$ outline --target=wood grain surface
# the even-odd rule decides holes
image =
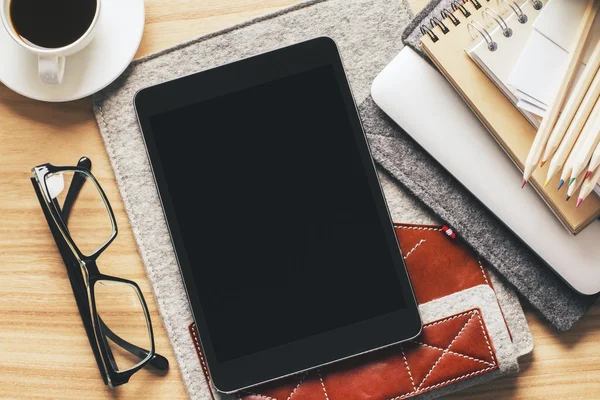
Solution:
[[[0,85],[0,398],[39,399],[125,398],[184,399],[187,395],[151,291],[92,111],[90,99],[62,104],[47,104],[27,99]],[[110,389],[102,383],[77,310],[65,270],[29,181],[32,166],[47,162],[59,165],[72,165],[84,154],[94,161],[93,171],[107,193],[116,214],[121,233],[98,263],[103,272],[134,280],[140,285],[148,302],[155,331],[157,350],[171,361],[171,370],[164,375],[146,368],[136,374],[129,383],[116,389]],[[521,374],[478,387],[454,396],[455,398],[496,399],[600,398],[600,313],[597,306],[574,329],[566,333],[557,333],[530,311],[528,317],[536,345],[535,353],[526,357]],[[292,4],[298,0],[146,0],[146,26],[138,57]],[[416,11],[425,4],[426,0],[411,0]]]

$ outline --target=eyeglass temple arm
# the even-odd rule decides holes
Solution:
[[[35,179],[31,177],[31,181],[43,212],[54,240],[65,265],[78,309],[96,361],[100,371],[105,371],[103,366],[97,345],[94,343],[95,337],[91,320],[91,316],[87,299],[87,295],[80,290],[85,286],[80,272],[78,276],[73,270],[77,263],[64,240],[60,234],[45,204],[45,199]],[[102,373],[103,380],[107,383],[105,374]]]
[[[50,222],[52,217],[48,213],[45,207],[41,206],[64,263],[66,265],[69,277],[71,281],[73,290],[77,293],[76,300],[80,314],[90,323],[83,323],[91,342],[94,336],[91,324],[91,315],[88,308],[89,304],[83,304],[81,299],[85,296],[87,299],[87,294],[81,292],[79,288],[83,286],[72,282],[74,278],[70,266],[78,265],[67,245],[62,238],[62,236]],[[53,201],[57,209],[61,212],[64,222],[66,223],[73,205],[86,180],[80,174],[75,174],[67,193],[62,210],[57,202]],[[142,359],[147,357],[149,351],[138,347],[124,340],[113,332],[101,321],[104,329],[110,339],[126,350]],[[165,357],[155,352],[155,354],[148,363],[159,370],[167,370],[169,366],[168,361]],[[78,166],[90,170],[92,165],[90,159],[86,157],[82,157],[78,162]],[[43,201],[43,198],[34,180],[31,179],[39,201]],[[99,367],[102,368],[99,358],[99,354],[94,350],[94,354]],[[93,345],[93,349],[97,349]]]
[[[136,356],[143,360],[148,356],[149,351],[134,345],[121,338],[109,329],[101,319],[100,321],[103,331],[115,343]],[[77,262],[72,255],[66,244],[62,242],[62,237],[51,228],[51,232],[55,239],[58,248],[65,265],[71,265],[76,266]],[[78,293],[79,299],[76,295],[77,304],[81,315],[91,322],[91,315],[86,305],[80,304],[80,300],[83,296],[87,297],[87,294],[81,292],[80,288],[84,283],[72,282],[72,289]],[[148,363],[159,370],[168,370],[169,366],[168,360],[160,354],[155,353]],[[77,183],[76,190],[72,191],[72,185],[69,189],[68,196],[71,195],[73,200],[77,198],[77,196],[83,185]],[[54,206],[63,214],[63,220],[66,220],[64,210],[61,211],[59,204],[53,199]],[[90,324],[84,324],[89,337],[89,335],[94,333],[88,331],[92,329]],[[67,267],[69,278],[74,279],[69,267]]]
[[[78,196],[86,180],[84,174],[74,174],[74,175],[69,188],[62,207],[62,211],[63,219],[66,226],[74,203]],[[77,166],[91,171],[92,163],[90,159],[84,156],[78,161]]]
[[[55,205],[62,215],[63,220],[66,224],[73,206],[86,181],[85,176],[81,174],[75,174],[70,185],[61,211],[60,207],[56,202]],[[99,319],[103,332],[115,343],[136,356],[141,359],[145,359],[148,355],[149,351],[134,345],[128,342],[120,337],[107,327],[100,317]],[[168,370],[169,366],[168,360],[156,352],[148,363],[160,370]],[[90,159],[84,156],[78,161],[77,166],[91,171],[92,163]],[[63,251],[59,248],[61,252]]]
[[[148,357],[149,351],[139,347],[123,339],[119,336],[114,333],[103,321],[99,316],[99,318],[102,330],[106,335],[110,339],[115,343],[132,354],[136,356],[142,360]],[[156,368],[160,370],[168,370],[169,366],[169,363],[167,359],[159,354],[155,353],[149,362],[152,365]]]

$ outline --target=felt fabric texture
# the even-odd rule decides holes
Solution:
[[[575,291],[566,284],[553,272],[545,264],[534,252],[525,245],[489,211],[484,207],[438,164],[387,117],[369,98],[362,106],[362,118],[368,118],[372,122],[373,130],[370,139],[372,148],[381,149],[375,159],[380,163],[418,197],[424,201],[433,211],[462,234],[466,241],[503,276],[553,325],[560,330],[566,330],[572,327],[584,314],[595,301],[598,296],[586,296]],[[415,17],[402,34],[403,43],[410,47],[431,64],[434,65],[420,48],[421,25],[431,26],[431,17],[441,18],[442,9],[451,10],[452,0],[431,0]],[[409,163],[399,161],[399,153],[404,157],[408,157]],[[427,185],[419,185],[418,181],[427,182]],[[439,42],[443,46],[443,35]],[[452,23],[447,24],[452,30]],[[454,218],[447,218],[450,213]]]
[[[110,158],[124,203],[167,333],[170,339],[185,383],[191,398],[198,399],[210,398],[187,328],[192,318],[167,227],[133,106],[133,97],[139,89],[307,39],[324,35],[332,37],[338,43],[357,104],[368,97],[370,84],[376,75],[401,49],[401,32],[412,16],[406,1],[370,0],[313,0],[198,39],[133,62],[120,78],[93,98],[95,115]],[[424,207],[410,195],[403,194],[395,200],[400,222],[420,223],[429,217],[420,214]],[[235,177],[222,177],[235,185]]]
[[[370,96],[361,105],[359,109],[370,145],[373,158],[411,193],[422,201],[446,223],[453,227],[456,231],[472,248],[511,284],[546,318],[559,330],[568,330],[586,312],[597,296],[585,296],[575,292],[554,273],[500,221],[450,174],[428,154],[375,104]]]
[[[516,293],[494,269],[488,269],[488,273],[490,277],[497,299],[511,334],[514,347],[517,357],[523,356],[532,352],[534,348],[534,340],[518,297]]]
[[[510,330],[516,354],[520,356],[530,353],[534,346],[533,338],[526,319],[523,309],[515,292],[493,268],[486,268],[490,276],[494,290],[508,326]],[[402,186],[381,167],[377,167],[378,175],[393,221],[430,225],[439,225],[444,224],[433,213],[421,204],[418,199],[406,193]]]

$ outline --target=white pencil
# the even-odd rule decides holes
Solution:
[[[581,149],[585,141],[585,137],[593,133],[595,123],[600,117],[600,101],[597,101],[592,110],[581,132],[578,136],[573,146],[563,167],[563,168],[558,189],[560,189],[565,182],[568,182],[572,174],[573,168],[577,155]]]
[[[572,169],[572,165],[575,154],[574,154],[578,148],[576,143],[564,166],[562,171],[559,184],[557,190],[560,190],[564,183],[568,181],[571,174]]]
[[[580,187],[583,184],[585,173],[581,173],[574,182],[574,183],[567,188],[567,192],[566,201],[569,201],[570,199],[574,194]]]
[[[543,119],[527,157],[524,168],[522,187],[524,187],[530,177],[540,161],[544,149],[561,109],[568,89],[574,77],[576,68],[579,64],[583,51],[584,45],[599,7],[599,3],[593,0],[588,0],[584,15],[578,27],[573,48],[569,55],[567,67],[557,93],[548,110],[546,115]]]
[[[599,143],[596,148],[592,156],[590,163],[588,167],[588,170],[586,174],[586,179],[590,177],[592,175],[593,171],[597,169],[600,165],[600,143]]]
[[[582,101],[590,89],[590,85],[595,77],[600,66],[600,41],[598,41],[591,56],[574,88],[572,93],[561,113],[551,133],[545,148],[541,161],[541,166],[552,156],[559,146],[564,137],[566,132],[570,125],[578,122],[574,117],[580,108]],[[579,119],[584,116],[579,115]]]
[[[571,175],[569,185],[572,185],[573,183],[582,172],[585,172],[594,151],[600,141],[600,117],[596,117],[593,123],[589,133],[581,136],[577,141],[582,141],[582,143],[576,154],[575,158],[573,160]]]
[[[546,181],[545,185],[562,169],[570,153],[586,122],[593,111],[592,110],[597,101],[600,96],[600,71],[598,71],[595,76],[585,96],[558,148],[554,154],[550,162]],[[568,179],[569,175],[564,178]]]
[[[593,174],[589,178],[585,180],[582,186],[580,191],[578,201],[577,199],[576,207],[579,207],[581,204],[589,195],[594,189],[600,180],[600,168],[597,168]]]

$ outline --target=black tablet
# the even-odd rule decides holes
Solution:
[[[421,323],[417,306],[363,130],[335,43],[329,38],[318,38],[141,90],[134,100],[159,192],[213,383],[220,392],[231,392],[411,339],[420,333]]]

